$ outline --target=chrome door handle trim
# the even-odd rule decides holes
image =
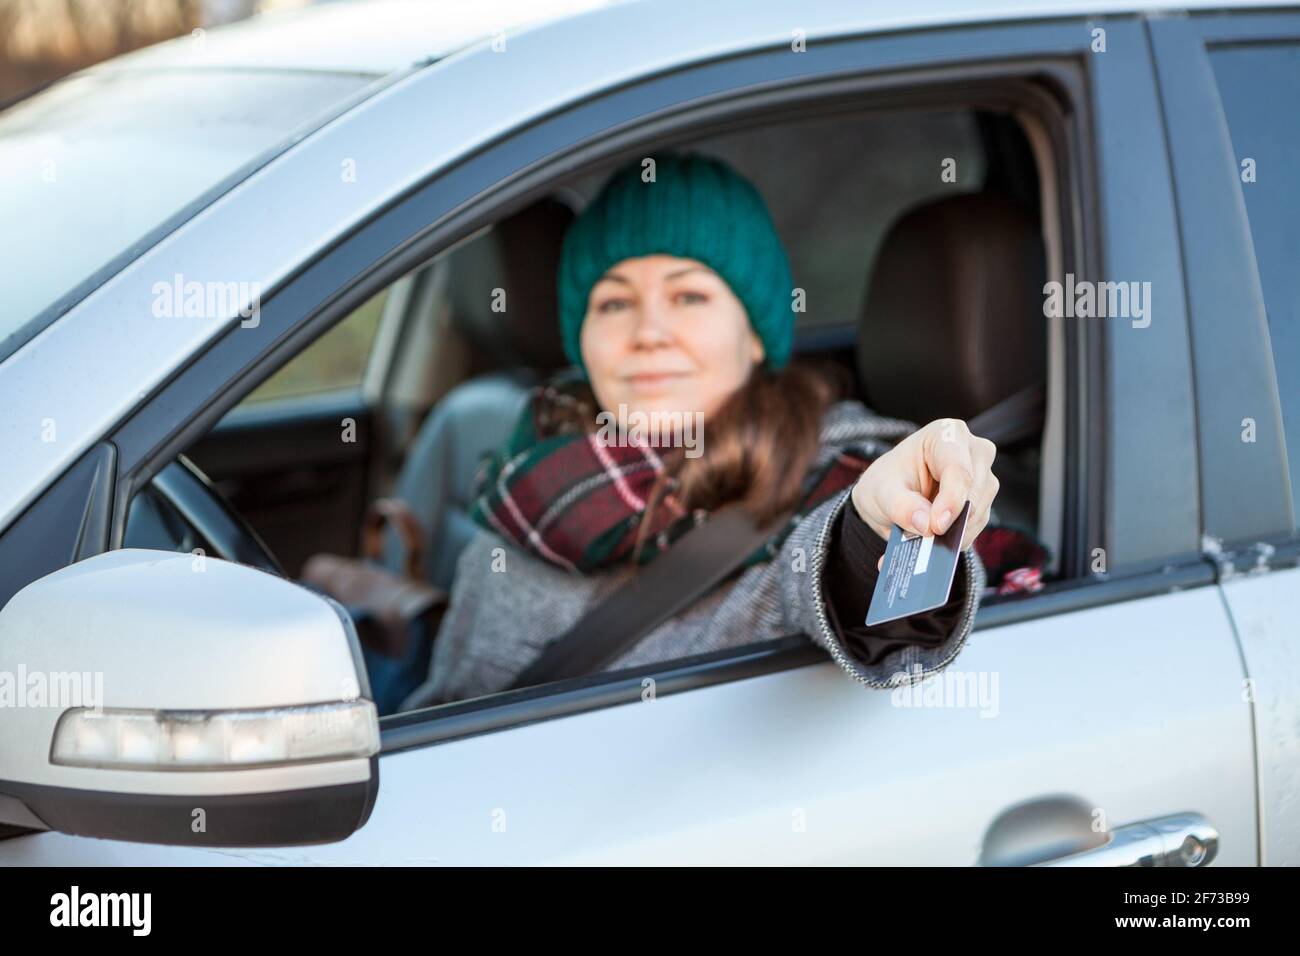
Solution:
[[[1126,825],[1113,830],[1107,842],[1101,846],[1034,864],[1038,866],[1121,867],[1198,867],[1208,865],[1218,853],[1219,832],[1201,814],[1186,812]]]

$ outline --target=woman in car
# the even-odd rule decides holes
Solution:
[[[438,630],[427,680],[403,702],[403,710],[505,690],[559,636],[645,563],[671,560],[674,541],[723,505],[737,502],[760,526],[785,513],[793,514],[729,581],[655,629],[610,663],[611,670],[805,633],[856,679],[873,688],[910,683],[947,666],[966,641],[984,584],[984,569],[970,544],[986,524],[999,485],[991,470],[996,448],[952,419],[916,426],[877,416],[856,400],[841,397],[826,374],[789,362],[794,326],[794,281],[766,205],[754,186],[723,162],[700,155],[667,154],[630,163],[615,173],[566,233],[558,276],[561,334],[574,371],[534,390],[509,443],[484,470],[472,516],[482,528],[460,556],[449,605]],[[936,610],[868,628],[864,622],[891,524],[926,535],[944,533],[969,499],[971,511],[962,542],[964,553],[948,604]],[[704,422],[699,447],[686,447],[689,435],[609,442],[611,415],[619,422]]]

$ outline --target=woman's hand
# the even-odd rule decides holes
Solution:
[[[924,534],[944,534],[969,498],[972,508],[960,547],[965,551],[988,523],[991,505],[1000,486],[991,469],[997,451],[992,441],[972,435],[964,422],[956,419],[939,419],[916,431],[870,465],[854,485],[851,496],[860,518],[886,541],[893,523],[909,531]]]

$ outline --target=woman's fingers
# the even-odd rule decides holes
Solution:
[[[991,516],[991,506],[999,486],[998,479],[989,471],[985,479],[972,491],[971,506],[971,514],[964,532],[961,547],[962,551],[968,548],[979,534],[987,525]]]
[[[931,423],[873,463],[859,479],[851,496],[860,516],[883,538],[887,538],[892,524],[912,533],[944,534],[969,500],[970,512],[961,546],[964,551],[987,524],[999,485],[991,469],[997,450],[991,441],[971,435],[964,422],[948,418]],[[935,495],[932,502],[925,492]]]
[[[924,443],[925,463],[932,476],[938,480],[939,488],[932,507],[929,533],[941,534],[946,531],[969,498],[976,479],[976,468],[972,453],[971,437],[964,422],[952,418],[933,422],[930,440]]]
[[[991,468],[996,456],[996,446],[989,440],[972,435],[963,421],[946,419],[932,423],[930,436],[924,444],[927,468],[939,484],[932,508],[931,532],[937,534],[944,534],[969,500],[970,512],[962,538],[961,549],[967,549],[990,521],[991,507],[1000,485]]]
[[[891,526],[895,524],[910,532],[929,534],[931,503],[926,497],[908,486],[907,477],[909,470],[893,451],[873,463],[859,478],[852,492],[852,501],[862,519],[882,538],[888,539]]]
[[[971,514],[964,532],[961,547],[965,551],[990,521],[992,504],[1000,487],[1000,483],[990,468],[996,454],[996,450],[992,442],[975,437],[972,454],[975,464],[976,477],[971,490]]]
[[[907,531],[918,534],[929,534],[932,521],[932,503],[919,493],[908,489],[901,485],[881,489],[887,498],[883,509],[893,523],[898,525]]]

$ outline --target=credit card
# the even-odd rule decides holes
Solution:
[[[929,611],[948,603],[957,565],[961,557],[960,546],[969,515],[970,505],[969,500],[945,533],[937,536],[911,534],[895,524],[891,530],[883,561],[865,621],[866,625],[871,626]]]

